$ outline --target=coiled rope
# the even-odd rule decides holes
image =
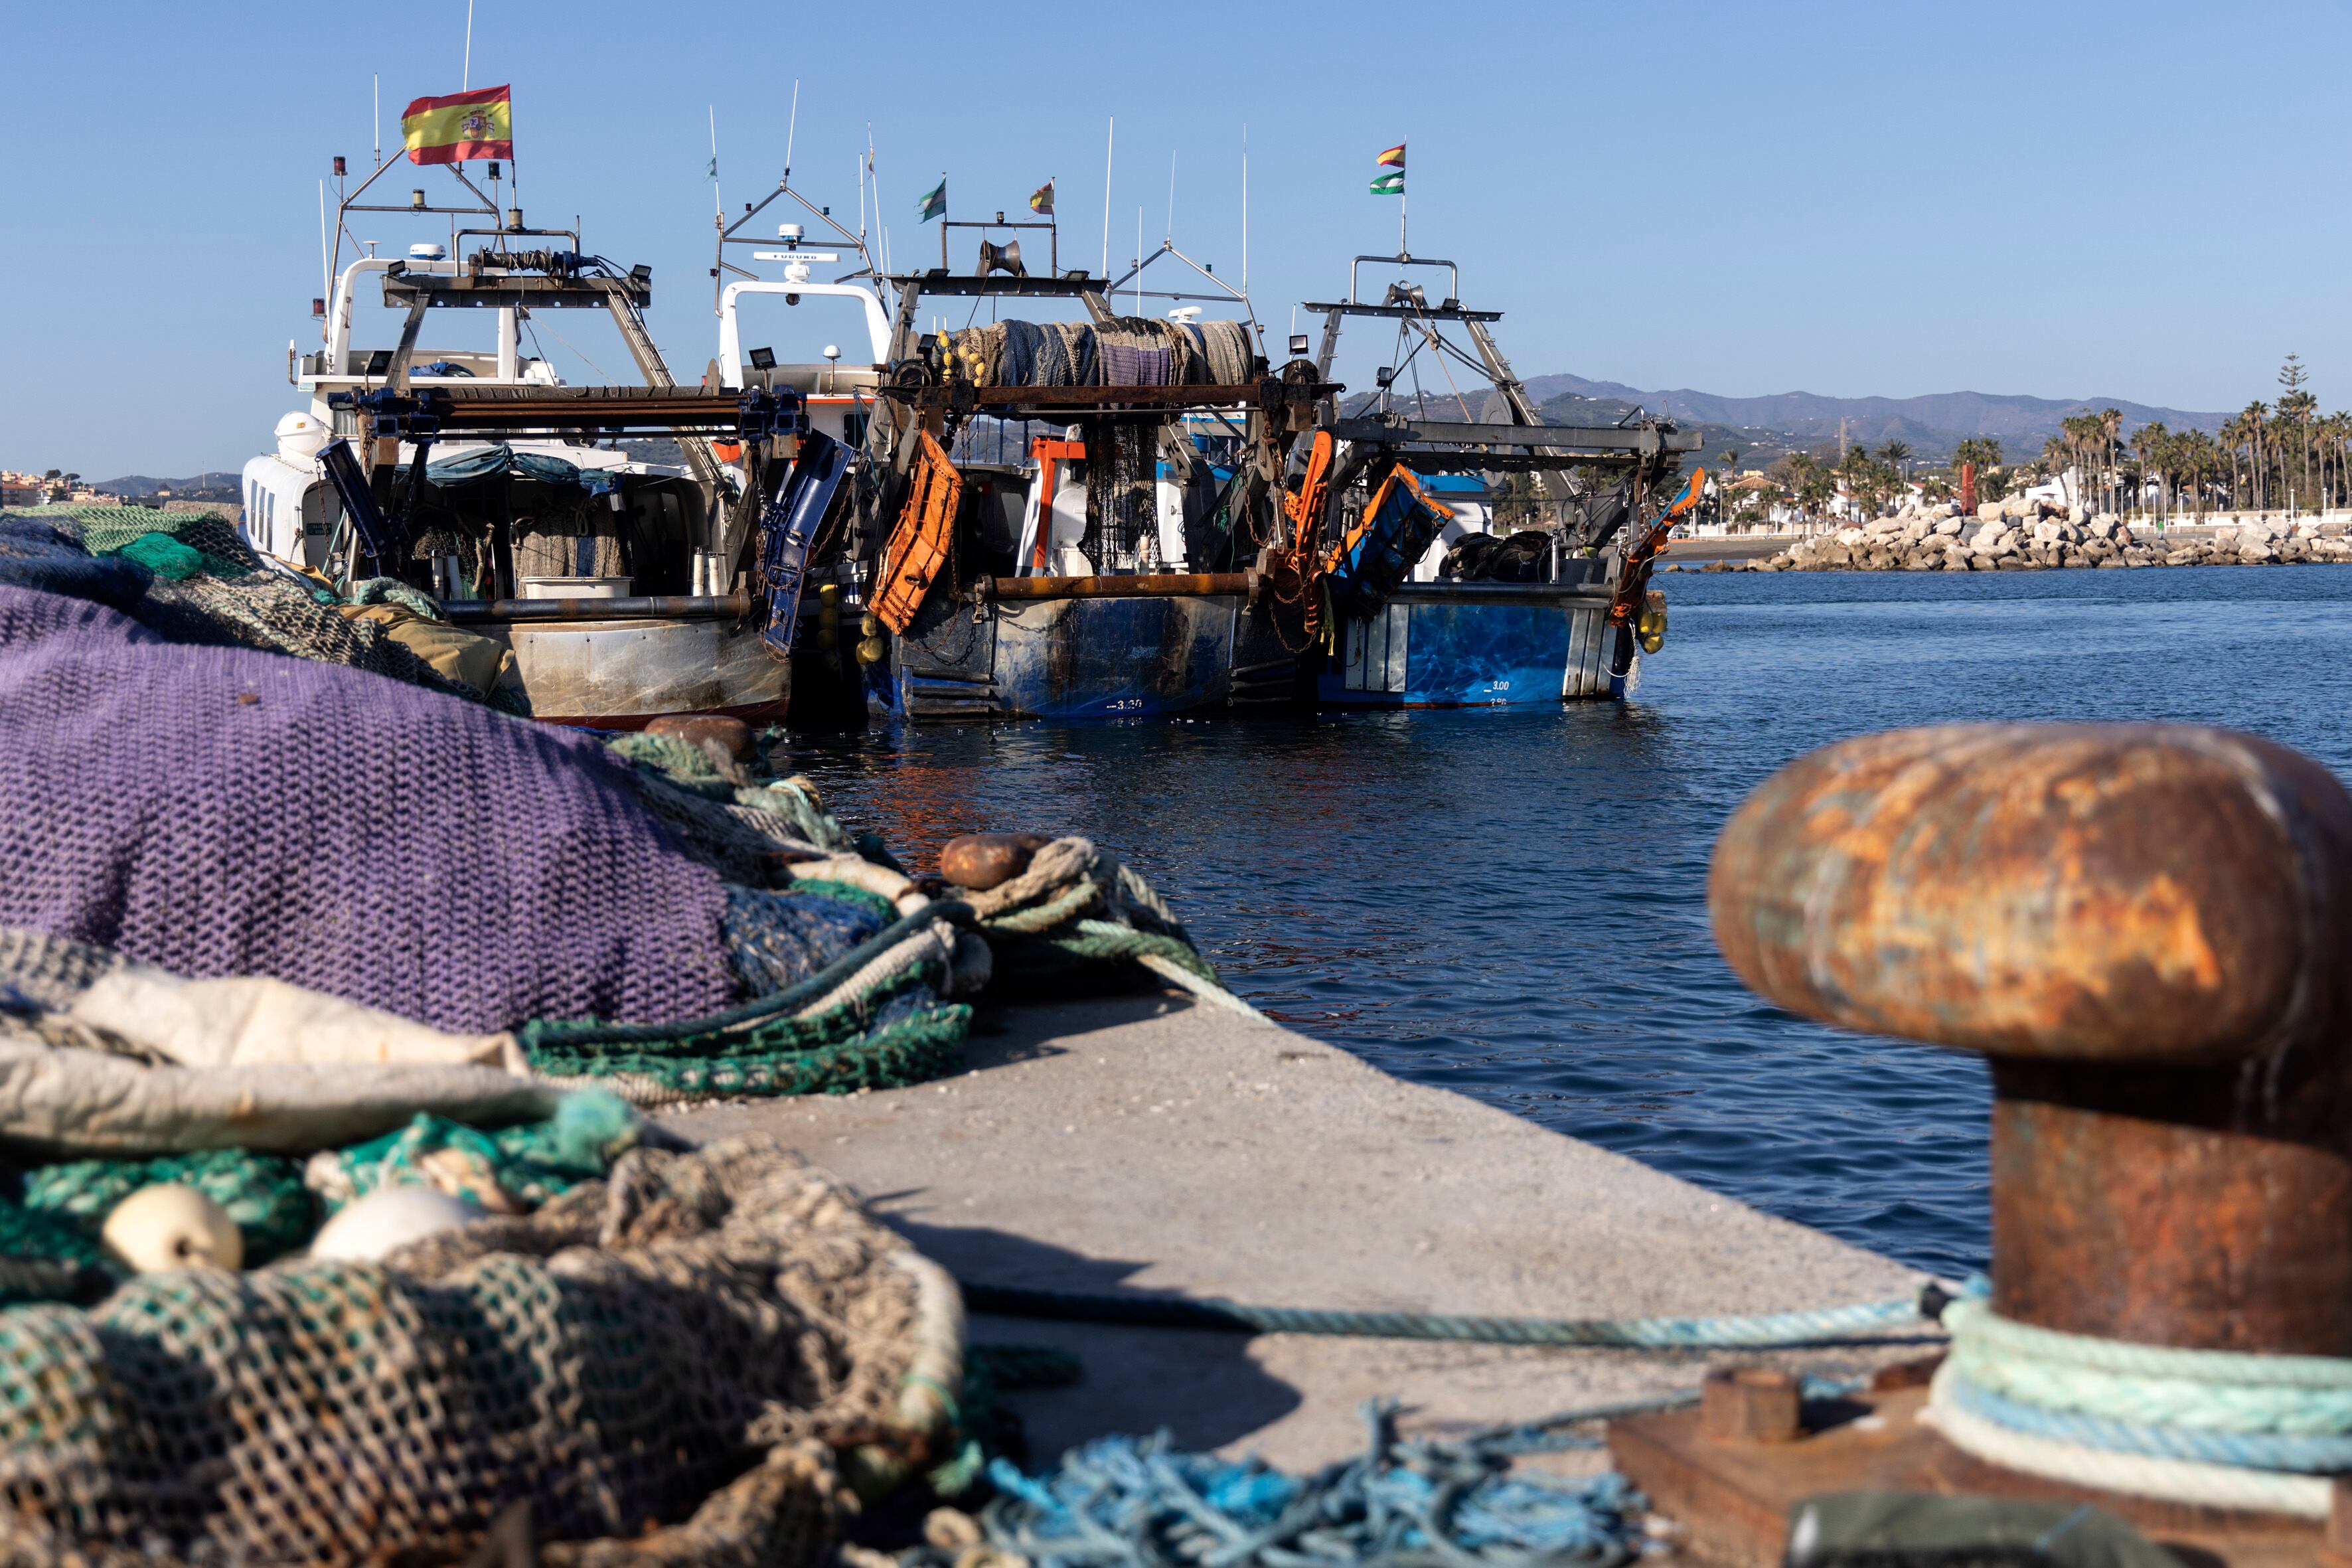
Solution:
[[[1955,1446],[1979,1458],[2053,1479],[2207,1506],[2326,1517],[2332,1474],[2352,1468],[2352,1360],[2151,1346],[2054,1331],[2003,1319],[1981,1298],[1980,1289],[1943,1310],[1954,1349],[1933,1380],[1927,1419]]]
[[[1704,1318],[1556,1319],[1490,1317],[1391,1311],[1359,1311],[1248,1305],[1222,1300],[1066,1292],[963,1280],[960,1284],[969,1310],[1006,1316],[1251,1333],[1266,1332],[1448,1341],[1465,1342],[1655,1349],[1790,1347],[1872,1334],[1921,1321],[1928,1305],[1927,1293],[1884,1301],[1765,1314]]]

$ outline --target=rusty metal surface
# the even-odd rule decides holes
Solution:
[[[1848,742],[1801,759],[1755,792],[1720,837],[1708,885],[1717,939],[1735,969],[1769,999],[1831,1023],[1982,1051],[1993,1058],[1992,1197],[1995,1308],[2006,1317],[2067,1331],[2191,1348],[2352,1356],[2352,1052],[2347,1052],[2345,942],[2352,868],[2352,799],[2317,763],[2249,736],[2192,726],[1984,726],[1902,731]]]
[[[1996,1061],[1991,1164],[1994,1307],[2006,1317],[2065,1331],[2196,1349],[2352,1356],[2352,1162],[2337,1148],[2206,1122],[2259,1119],[2259,1105],[2245,1105],[2238,1073],[2204,1070],[2160,1086],[2165,1097],[2203,1084],[2204,1105],[2161,1107],[2179,1118],[2094,1110],[2051,1097],[2073,1088],[2039,1064]],[[2334,1093],[2289,1097],[2284,1105],[2306,1115],[2340,1103]],[[2145,1074],[2108,1068],[2105,1099],[2145,1079]]]
[[[2158,1542],[2187,1549],[2189,1562],[2217,1560],[2231,1568],[2314,1568],[2323,1533],[2316,1521],[2208,1509],[2072,1487],[1983,1465],[1953,1448],[1916,1419],[1926,1394],[1916,1387],[1872,1393],[1858,1400],[1807,1403],[1805,1433],[1790,1441],[1726,1442],[1706,1436],[1701,1414],[1688,1409],[1611,1421],[1607,1436],[1612,1460],[1650,1499],[1655,1510],[1686,1528],[1694,1555],[1741,1568],[1780,1568],[1790,1513],[1806,1497],[1862,1489],[1898,1489],[1948,1494],[1969,1492],[2092,1502],[2125,1519]]]
[[[2318,764],[2251,737],[2198,727],[1979,725],[1900,731],[1846,742],[1803,757],[1759,787],[1723,831],[1707,885],[1717,941],[1733,967],[1763,995],[1796,1011],[1851,1027],[2015,1057],[2215,1065],[2259,1057],[2342,1016],[2346,990],[2340,962],[2352,801]]]
[[[1761,1442],[1794,1440],[1801,1433],[1800,1380],[1794,1373],[1778,1368],[1733,1366],[1711,1369],[1703,1380],[1699,1426],[1703,1436],[1714,1442]]]

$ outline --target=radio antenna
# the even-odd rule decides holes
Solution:
[[[784,162],[784,180],[788,183],[791,170],[796,126],[797,104],[801,82],[795,78],[788,129],[787,153]]]
[[[1110,195],[1113,153],[1115,149],[1115,116],[1108,119],[1107,131],[1106,174],[1104,205],[1102,258],[1102,277],[1107,280],[1108,277],[1108,226],[1110,216]]]
[[[464,60],[461,74],[461,90],[468,90],[470,87],[470,45],[474,16],[474,0],[467,0],[467,5],[465,38]]]

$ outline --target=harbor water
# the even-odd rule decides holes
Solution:
[[[2243,727],[2352,773],[2352,569],[2305,566],[2019,573],[1665,574],[1673,632],[1628,702],[1556,709],[929,729],[795,738],[775,760],[818,781],[833,808],[902,845],[935,845],[966,829],[1012,827],[1087,835],[1124,854],[1171,899],[1233,986],[1276,1018],[1408,1078],[1467,1093],[1770,1211],[1947,1275],[1982,1266],[1988,1247],[1984,1069],[1979,1058],[1835,1032],[1762,1005],[1730,976],[1708,936],[1703,887],[1713,837],[1747,792],[1779,765],[1820,744],[1880,728],[1976,720],[2176,720]]]

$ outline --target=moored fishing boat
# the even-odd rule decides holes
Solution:
[[[1316,374],[1328,381],[1347,324],[1358,321],[1393,322],[1397,336],[1371,395],[1347,410],[1328,403],[1293,505],[1292,571],[1307,574],[1378,512],[1381,491],[1405,475],[1427,503],[1421,531],[1410,533],[1408,572],[1378,604],[1361,597],[1339,602],[1310,675],[1318,705],[1343,708],[1511,705],[1622,696],[1639,648],[1654,652],[1664,637],[1664,603],[1648,588],[1649,570],[1671,524],[1699,494],[1696,478],[1669,501],[1681,454],[1697,450],[1698,437],[1648,417],[1609,427],[1568,427],[1544,422],[1489,331],[1502,312],[1464,307],[1455,262],[1400,253],[1353,258],[1346,297],[1303,307],[1325,317]],[[1528,476],[1541,497],[1521,503],[1551,515],[1506,533],[1496,509],[1475,516],[1438,505],[1449,492],[1433,485],[1514,474]],[[1359,279],[1367,262],[1403,274],[1369,300]],[[1414,278],[1440,268],[1450,285],[1435,305]],[[1423,354],[1447,389],[1435,396],[1423,390],[1419,373]]]
[[[365,199],[398,162],[383,162],[348,192],[339,157],[328,291],[313,303],[323,346],[307,355],[289,343],[288,374],[308,401],[278,422],[275,448],[246,465],[246,537],[263,555],[314,574],[345,595],[369,578],[389,578],[434,596],[446,617],[511,647],[521,690],[538,717],[605,727],[634,727],[664,713],[714,710],[753,719],[782,718],[789,698],[789,666],[767,647],[739,559],[760,496],[791,463],[805,420],[796,391],[677,385],[644,324],[652,273],[585,252],[577,230],[528,226],[519,202],[500,203],[500,163],[472,142],[457,150],[488,163],[487,193],[445,149],[412,146],[413,162],[440,163],[457,192],[442,203],[415,187],[404,205]],[[644,382],[641,386],[565,385],[544,355],[523,352],[537,312],[567,309],[605,312]],[[351,233],[354,214],[422,216],[446,234],[388,256]],[[393,346],[355,342],[359,294],[370,287],[400,316]],[[492,343],[450,347],[424,331],[448,324],[452,309],[492,324]],[[620,444],[632,437],[671,443],[678,462],[656,461]],[[738,457],[724,468],[711,449],[722,440]]]

